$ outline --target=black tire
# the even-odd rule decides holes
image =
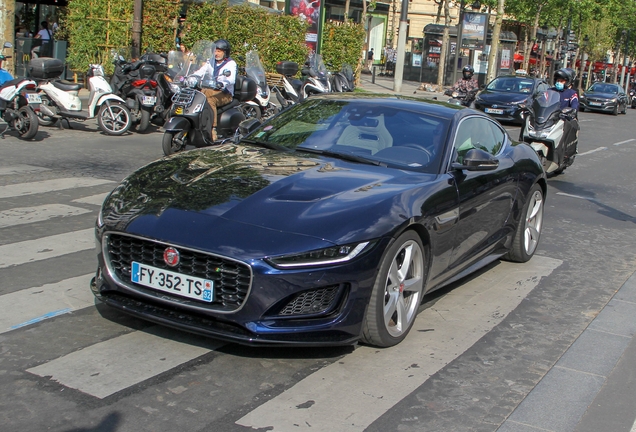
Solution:
[[[619,105],[617,102],[617,104],[612,112],[612,115],[617,116],[619,112]]]
[[[41,110],[36,113],[38,117],[39,124],[42,126],[51,126],[55,124],[57,120],[55,118],[45,115]],[[51,102],[48,96],[44,95],[41,95],[41,105],[46,105],[47,107],[51,107]]]
[[[584,108],[586,107],[580,106],[579,111],[581,112],[585,112],[586,109]]]
[[[424,286],[428,270],[424,247],[417,233],[413,231],[406,231],[395,240],[386,250],[375,282],[363,321],[361,337],[362,342],[379,347],[389,347],[400,343],[408,334],[417,316],[418,311],[424,292]]]
[[[150,124],[150,120],[151,114],[149,110],[145,109],[141,109],[140,122],[137,126],[136,128],[137,132],[142,133],[146,132],[148,129]]]
[[[542,188],[536,183],[531,189],[522,210],[510,251],[502,258],[509,261],[523,263],[531,259],[537,249],[540,237],[542,227],[544,206],[544,196]]]
[[[187,137],[184,132],[175,133],[165,132],[162,139],[162,148],[165,156],[169,156],[178,152],[185,150],[186,145],[184,140],[188,138]],[[183,142],[181,144],[179,140]]]
[[[626,115],[627,113],[627,104],[626,102],[623,108],[622,114]]]
[[[97,117],[98,125],[102,131],[109,135],[117,136],[122,135],[128,131],[131,126],[132,120],[130,111],[125,105],[119,102],[112,102],[109,104],[106,102],[100,106]]]
[[[12,127],[16,129],[22,139],[32,139],[38,133],[39,120],[37,116],[31,107],[26,105],[18,109],[18,118],[12,122]]]
[[[262,113],[260,107],[253,105],[247,104],[243,104],[242,109],[243,113],[246,119],[254,118],[260,120],[262,116]]]

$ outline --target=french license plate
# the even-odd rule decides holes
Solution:
[[[132,262],[131,281],[157,290],[180,296],[208,302],[212,302],[213,296],[213,281],[201,278],[193,277],[147,265],[137,262]]]
[[[497,114],[502,115],[503,113],[503,109],[485,108],[485,113],[492,114]]]
[[[158,99],[154,96],[144,96],[142,102],[143,105],[155,105],[156,103],[156,99]]]
[[[599,102],[589,102],[589,105],[592,106],[600,106],[603,104]]]
[[[40,95],[36,93],[27,93],[26,96],[27,100],[29,104],[40,104],[42,101]]]

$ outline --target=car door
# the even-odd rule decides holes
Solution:
[[[513,169],[514,162],[510,155],[512,151],[510,139],[498,123],[482,116],[473,116],[463,119],[456,129],[453,154],[449,162],[448,169],[457,187],[459,199],[459,218],[456,228],[454,249],[451,257],[450,268],[459,272],[495,250],[500,246],[506,235],[506,223],[510,214],[517,187],[517,178]],[[498,166],[492,170],[484,171],[452,170],[451,163],[456,162],[462,163],[467,151],[472,148],[482,149],[498,159]]]

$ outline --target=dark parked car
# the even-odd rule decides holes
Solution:
[[[531,106],[534,95],[539,92],[545,91],[551,86],[544,80],[536,77],[514,76],[501,76],[494,79],[477,95],[474,105],[476,109],[483,111],[499,121],[518,123],[523,123],[520,113],[522,113],[522,105]]]
[[[150,321],[225,340],[254,345],[343,345],[361,341],[383,347],[397,344],[409,333],[424,294],[458,279],[500,258],[524,263],[535,254],[542,227],[546,177],[535,151],[526,144],[513,142],[499,123],[476,111],[446,104],[385,95],[332,94],[312,97],[269,120],[239,142],[183,152],[146,165],[123,180],[105,200],[96,225],[99,267],[90,287],[98,299],[122,311]]]
[[[593,84],[584,92],[580,96],[579,105],[580,103],[580,111],[588,110],[593,111],[610,112],[615,115],[619,113],[626,114],[629,98],[621,86],[617,84],[597,82]]]

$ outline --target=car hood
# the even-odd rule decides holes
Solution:
[[[485,90],[479,93],[478,98],[485,102],[489,103],[493,103],[508,104],[516,102],[522,102],[526,101],[529,96],[528,94],[511,93],[495,92]]]
[[[233,246],[240,256],[285,253],[294,250],[306,250],[308,243],[317,248],[375,238],[389,232],[413,214],[404,193],[431,180],[434,176],[316,156],[311,154],[276,151],[257,147],[232,144],[181,153],[152,163],[138,170],[123,181],[105,201],[102,214],[107,229],[125,231],[132,234],[194,246],[230,255],[232,251],[218,249]]]
[[[610,93],[592,92],[586,92],[582,94],[585,97],[590,97],[602,99],[611,99],[618,98],[617,94]]]

